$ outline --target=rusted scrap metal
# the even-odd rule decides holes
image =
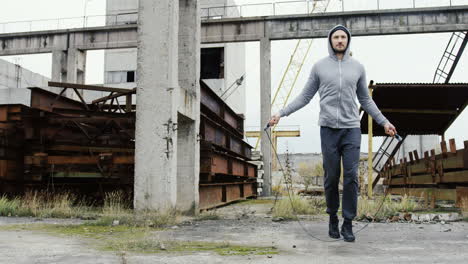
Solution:
[[[55,93],[39,88],[28,88],[31,92],[31,103],[30,107],[34,109],[38,109],[40,110],[53,112],[54,108],[61,108],[73,110],[83,110],[87,108],[83,104],[79,102],[69,98],[61,96],[60,97]]]
[[[203,210],[204,209],[208,209],[223,205],[234,201],[243,200],[250,197],[256,197],[256,192],[257,186],[255,182],[235,182],[231,183],[222,183],[200,184],[199,191],[200,198],[199,201],[199,208]]]
[[[81,192],[90,193],[102,192],[116,188],[132,191],[134,173],[135,133],[135,105],[132,105],[132,95],[136,94],[136,90],[51,82],[49,86],[64,87],[59,95],[39,88],[31,88],[31,107],[20,105],[0,105],[0,179],[1,185],[0,192],[20,192],[28,189],[49,187],[68,188]],[[204,86],[202,90],[200,137],[200,208],[206,209],[249,197],[256,197],[256,188],[257,166],[250,163],[252,147],[243,140],[243,117],[234,113],[220,97]],[[66,89],[89,90],[106,91],[110,94],[86,104],[82,98],[78,101],[62,96]],[[119,97],[125,97],[126,104],[122,106],[118,102]]]
[[[200,134],[202,139],[212,143],[231,152],[235,155],[237,155],[245,159],[251,159],[251,152],[252,146],[246,143],[243,139],[239,137],[228,129],[218,123],[217,123],[202,113],[201,115],[200,128]]]
[[[218,118],[225,123],[232,128],[242,137],[244,133],[244,121],[243,117],[237,114],[214,92],[201,80],[201,104],[202,112],[208,116],[212,117],[214,116]]]
[[[243,140],[244,129],[242,116],[238,115],[218,96],[202,81],[201,84],[201,108],[200,135],[201,139],[200,144],[200,185],[199,189],[200,197],[199,208],[206,209],[215,207],[235,201],[257,196],[257,165],[250,162],[252,157],[252,147]]]
[[[382,172],[382,176],[384,177],[384,184],[399,185],[415,185],[428,184],[432,185],[443,184],[451,184],[464,183],[468,184],[468,164],[467,160],[468,154],[468,148],[456,150],[456,148],[453,141],[451,139],[451,151],[448,153],[446,142],[441,142],[441,154],[435,155],[435,150],[431,150],[430,155],[427,151],[423,156],[423,158],[419,158],[419,155],[415,155],[414,152],[410,152],[410,160],[408,161],[403,160],[398,164],[391,166],[386,166]],[[464,144],[468,144],[467,140]]]
[[[18,193],[25,190],[27,186],[40,189],[59,183],[63,186],[83,186],[82,191],[87,192],[93,188],[102,193],[102,184],[115,184],[115,188],[121,188],[125,185],[127,190],[132,190],[134,163],[134,138],[135,116],[130,113],[120,114],[103,112],[89,104],[87,108],[82,103],[39,88],[31,88],[31,107],[20,105],[0,105],[0,144],[0,163],[0,179],[2,187],[0,191]]]
[[[257,173],[257,167],[253,164],[224,152],[218,151],[213,145],[208,142],[201,141],[200,169],[200,173],[212,174],[220,174],[237,176],[242,177],[256,177]]]
[[[441,147],[442,153],[436,155],[434,149],[427,151],[422,155],[418,154],[417,151],[410,152],[409,159],[401,159],[398,165],[394,161],[386,165],[380,174],[384,179],[383,184],[390,187],[390,193],[400,194],[404,193],[409,194],[421,194],[425,192],[429,192],[433,200],[441,199],[449,197],[453,201],[459,187],[464,187],[468,185],[468,141],[464,141],[464,148],[456,150],[455,142],[452,138],[448,148],[446,142],[441,142]]]
[[[58,96],[57,95],[52,103],[54,106],[56,100],[61,99],[66,100],[62,95],[68,88],[72,89],[79,98],[81,102],[82,107],[87,110],[94,110],[114,112],[120,111],[122,113],[129,113],[136,108],[132,104],[132,95],[136,94],[136,88],[130,89],[119,88],[90,85],[77,84],[71,83],[49,82],[49,86],[54,87],[58,87],[63,88]],[[86,90],[106,92],[111,94],[98,99],[93,100],[92,104],[86,104],[82,96],[77,90]],[[123,96],[127,98],[124,106],[120,105],[118,98]],[[109,100],[111,104],[106,104]]]

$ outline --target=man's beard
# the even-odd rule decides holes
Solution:
[[[337,54],[344,54],[346,50],[347,47],[346,47],[342,50],[338,50],[334,48],[333,49],[334,53]]]

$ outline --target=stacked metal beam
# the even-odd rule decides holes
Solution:
[[[31,106],[15,105],[0,105],[0,191],[6,193],[21,193],[28,190],[46,189],[53,190],[67,190],[88,195],[94,198],[102,197],[103,193],[110,190],[123,189],[128,193],[132,192],[134,160],[134,133],[135,117],[134,113],[114,113],[91,110],[91,106],[85,106],[81,103],[38,88],[31,88]]]
[[[0,105],[0,193],[21,193],[28,190],[42,189],[55,190],[68,190],[96,198],[102,198],[104,192],[118,189],[132,195],[133,191],[135,138],[135,114],[131,96],[136,93],[136,89],[128,91],[109,88],[110,95],[94,101],[92,104],[86,104],[76,89],[84,89],[104,91],[108,88],[72,84],[51,83],[53,86],[74,89],[81,101],[76,101],[39,88],[31,88],[31,105]],[[200,209],[206,209],[249,197],[257,196],[257,166],[250,163],[252,147],[243,141],[243,118],[235,113],[231,108],[202,82],[201,98],[200,149]],[[127,104],[121,107],[116,99],[125,95]]]
[[[456,150],[455,142],[452,138],[449,142],[449,148],[448,150],[446,142],[441,142],[441,154],[436,155],[434,149],[421,155],[416,150],[409,153],[409,161],[406,157],[396,164],[395,160],[391,160],[390,164],[386,165],[380,174],[384,179],[383,183],[390,188],[390,192],[394,194],[404,194],[417,197],[424,196],[433,206],[436,200],[451,200],[459,202],[464,198],[468,199],[468,141],[464,141],[464,149]]]
[[[228,105],[209,88],[203,81],[201,84],[201,110],[200,133],[201,138],[200,147],[200,209],[210,208],[238,200],[257,195],[257,166],[251,162],[252,147],[243,140],[244,131],[243,118],[235,113]]]

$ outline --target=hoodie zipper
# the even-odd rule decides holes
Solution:
[[[341,99],[342,81],[342,73],[341,60],[337,60],[339,61],[339,79],[340,83],[338,97],[337,115],[337,120],[336,125],[338,129],[339,126],[339,112],[341,104]]]

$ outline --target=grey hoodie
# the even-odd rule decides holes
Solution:
[[[358,106],[356,100],[356,95],[361,105],[361,106],[379,125],[384,126],[388,121],[377,107],[374,101],[370,98],[366,78],[365,70],[363,65],[349,55],[350,49],[351,37],[349,38],[348,45],[342,60],[340,61],[335,54],[330,42],[330,32],[328,35],[328,46],[329,56],[318,61],[313,67],[303,90],[299,96],[298,96],[279,113],[281,117],[288,116],[308,104],[318,90],[320,97],[320,103],[319,126],[324,126],[334,128],[353,128],[360,127],[360,120]],[[350,32],[346,28],[350,37]]]

